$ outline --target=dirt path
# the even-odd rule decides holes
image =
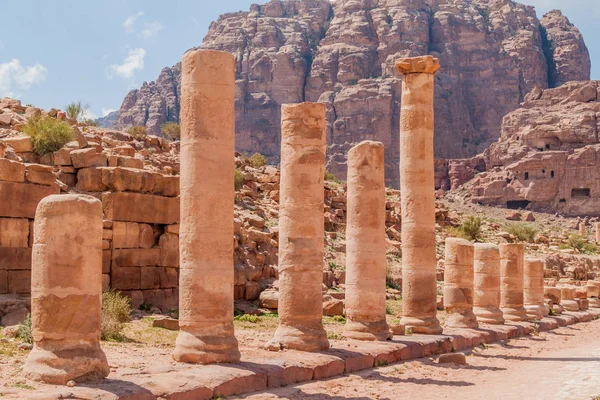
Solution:
[[[600,320],[542,333],[538,336],[512,340],[507,343],[490,345],[486,348],[477,348],[467,358],[469,366],[438,365],[431,359],[422,359],[375,369],[326,381],[314,382],[278,389],[244,398],[253,399],[302,399],[321,400],[344,399],[360,400],[365,399],[397,399],[401,398],[425,400],[454,399],[503,399],[590,399],[600,395]]]

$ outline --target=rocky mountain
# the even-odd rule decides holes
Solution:
[[[116,127],[118,115],[118,111],[114,111],[109,113],[103,117],[97,118],[96,121],[97,122],[99,127],[106,128],[112,128]]]
[[[317,100],[328,105],[328,170],[344,178],[347,149],[363,139],[376,139],[386,145],[386,178],[391,185],[398,182],[398,135],[401,79],[392,68],[394,60],[403,57],[431,54],[439,58],[443,69],[437,74],[435,94],[436,130],[435,154],[439,158],[458,158],[472,156],[482,151],[499,137],[502,118],[519,106],[525,95],[535,87],[545,89],[572,80],[584,80],[590,78],[590,58],[581,34],[559,11],[551,11],[539,21],[533,8],[510,0],[298,0],[273,0],[263,5],[253,5],[249,11],[223,15],[211,25],[201,47],[232,52],[237,61],[236,125],[238,150],[246,152],[260,151],[275,163],[279,156],[280,104]],[[127,95],[119,112],[116,126],[145,125],[151,134],[159,134],[161,124],[167,121],[178,121],[180,64],[162,71],[156,82],[147,83]]]
[[[508,114],[503,121],[500,139],[480,155],[470,159],[449,161],[447,177],[438,170],[438,186],[457,189],[458,193],[476,203],[514,208],[525,208],[549,212],[559,212],[566,215],[597,215],[600,211],[600,123],[598,119],[600,112],[600,81],[573,81],[552,89],[536,88],[526,96],[522,107]]]

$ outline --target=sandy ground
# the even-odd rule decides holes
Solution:
[[[487,399],[600,399],[600,319],[587,323],[583,323],[549,332],[543,332],[538,336],[516,339],[475,349],[467,357],[468,365],[438,364],[432,359],[422,359],[379,368],[328,380],[297,385],[238,398],[259,399],[302,399],[321,400],[344,399],[360,400],[375,399],[417,399],[421,400],[436,399]]]

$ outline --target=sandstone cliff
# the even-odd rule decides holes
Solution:
[[[543,89],[574,79],[590,79],[589,55],[579,31],[559,11],[552,11],[539,21],[533,8],[509,0],[347,0],[274,0],[264,5],[253,5],[249,11],[222,15],[211,27],[201,47],[230,51],[237,57],[236,129],[238,150],[246,152],[260,151],[275,163],[279,156],[279,121],[281,104],[305,101],[325,102],[328,107],[328,169],[340,177],[345,176],[346,152],[351,146],[364,139],[380,140],[386,145],[386,177],[391,184],[398,182],[398,124],[401,81],[392,68],[394,60],[400,57],[432,54],[440,59],[442,68],[436,79],[436,137],[435,150],[437,158],[456,158],[472,156],[483,150],[498,138],[503,116],[518,107],[524,96],[536,86]],[[180,64],[163,70],[156,82],[147,83],[127,95],[119,112],[117,126],[145,125],[152,134],[159,134],[161,124],[169,119],[177,122]]]
[[[449,160],[448,177],[437,180],[440,186],[448,185],[455,189],[470,179],[463,187],[468,191],[467,195],[473,202],[519,208],[526,208],[575,215],[600,214],[600,142],[598,134],[600,130],[599,114],[600,110],[599,81],[573,81],[556,88],[543,90],[537,87],[526,96],[522,107],[506,115],[503,122],[501,138],[482,154],[469,160]]]

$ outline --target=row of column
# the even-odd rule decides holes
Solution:
[[[444,289],[444,306],[448,312],[446,327],[477,328],[479,323],[492,324],[502,324],[506,321],[517,322],[531,320],[540,320],[549,313],[544,301],[544,260],[524,257],[524,246],[520,244],[502,244],[498,246],[491,244],[472,243],[464,239],[448,238],[446,242],[445,254]]]

